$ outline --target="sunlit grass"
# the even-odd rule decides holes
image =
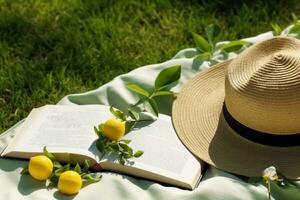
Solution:
[[[192,31],[203,33],[204,27],[214,22],[223,28],[219,40],[232,40],[255,35],[272,29],[270,23],[277,23],[282,26],[288,25],[291,21],[291,13],[299,14],[300,5],[295,1],[245,1],[247,2],[229,0],[209,1],[178,1],[128,1],[60,0],[34,0],[28,1],[0,0],[0,133],[27,115],[32,108],[51,103],[55,104],[64,96],[70,93],[77,93],[87,91],[98,87],[120,74],[125,73],[137,67],[154,63],[162,62],[171,58],[175,53],[181,49],[195,46],[190,33]]]

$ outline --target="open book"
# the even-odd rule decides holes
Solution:
[[[100,105],[67,106],[53,105],[46,105],[32,111],[21,126],[19,126],[15,136],[0,156],[27,159],[42,152],[44,146],[55,155],[58,160],[63,161],[68,161],[70,153],[78,162],[82,162],[87,159],[93,164],[100,165],[102,169],[128,174],[184,188],[193,189],[197,186],[201,177],[201,171],[203,167],[203,163],[195,158],[184,146],[178,138],[173,128],[170,116],[160,114],[158,120],[151,122],[139,122],[134,129],[129,132],[124,138],[132,140],[130,144],[134,151],[143,149],[144,153],[141,157],[129,160],[133,161],[124,165],[119,164],[115,156],[103,154],[97,150],[95,142],[98,137],[94,132],[93,127],[98,125],[103,122],[112,117],[108,106]]]

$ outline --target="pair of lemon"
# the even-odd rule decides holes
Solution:
[[[51,160],[47,157],[43,155],[38,155],[40,156],[35,156],[30,158],[28,169],[29,170],[29,174],[35,179],[40,180],[44,180],[48,179],[51,175],[53,170],[53,164]],[[64,172],[59,176],[58,187],[59,191],[64,194],[68,195],[72,195],[78,193],[82,186],[82,179],[80,175],[76,172],[71,170],[69,170]]]
[[[51,175],[53,171],[53,163],[48,157],[41,155],[38,156],[35,156],[30,158],[28,169],[30,175],[34,178],[38,180],[44,180],[48,179]],[[82,179],[80,175],[76,172],[71,170],[69,170],[62,173],[59,178],[58,184],[58,188],[61,193],[68,195],[72,195],[78,193],[82,186]],[[120,140],[124,136],[125,132],[125,127],[124,123],[117,119],[109,119],[104,123],[103,128],[103,134],[107,137],[112,140]]]

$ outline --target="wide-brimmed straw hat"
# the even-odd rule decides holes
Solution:
[[[179,137],[186,146],[195,156],[220,169],[241,175],[250,176],[261,176],[263,170],[272,165],[279,169],[289,178],[300,178],[300,41],[294,38],[286,37],[276,37],[254,45],[245,50],[235,59],[218,64],[205,71],[201,72],[185,84],[173,104],[172,111],[172,120],[176,131]]]

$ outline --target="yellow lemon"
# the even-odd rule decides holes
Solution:
[[[112,140],[119,140],[124,136],[125,132],[125,124],[119,120],[117,119],[111,118],[113,119],[109,119],[103,124],[102,128],[104,135],[108,138]]]
[[[62,173],[59,178],[58,184],[58,188],[61,193],[68,195],[72,195],[78,193],[82,186],[82,181],[81,177],[77,172],[70,170]]]
[[[53,164],[51,160],[47,157],[43,155],[38,155],[40,156],[35,156],[30,158],[28,169],[29,170],[29,174],[34,178],[38,180],[45,180],[51,176],[53,169]]]

